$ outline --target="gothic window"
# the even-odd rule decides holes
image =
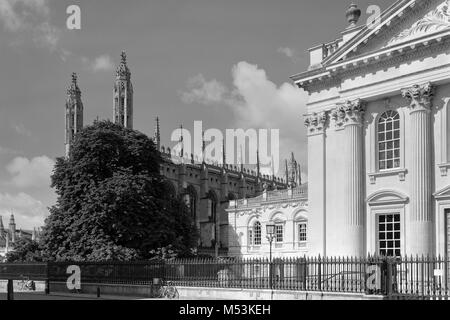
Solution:
[[[195,189],[191,186],[189,186],[187,192],[187,205],[188,205],[191,216],[195,221],[196,218],[196,211],[197,197]]]
[[[398,112],[390,110],[382,114],[378,122],[378,166],[379,170],[387,170],[401,167],[400,166],[400,117]]]
[[[176,190],[174,186],[171,182],[167,181],[164,182],[165,190],[165,191],[169,198],[175,198],[177,197]]]
[[[400,214],[382,214],[378,216],[378,250],[380,255],[387,256],[401,256],[401,242],[400,219]]]
[[[214,192],[210,191],[209,194],[208,205],[209,207],[208,214],[211,222],[216,222],[217,206],[217,198]]]

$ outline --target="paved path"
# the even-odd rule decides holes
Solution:
[[[99,298],[96,297],[96,295],[88,294],[72,294],[58,293],[54,293],[47,295],[43,292],[14,292],[14,300],[142,300],[146,298],[139,297],[117,296],[103,295]],[[7,296],[5,292],[0,292],[0,301],[6,300]]]

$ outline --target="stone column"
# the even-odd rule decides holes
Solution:
[[[312,231],[308,233],[308,239],[309,255],[314,256],[320,255],[324,256],[326,254],[326,155],[325,132],[328,121],[328,113],[324,112],[314,113],[306,117],[305,122],[308,134],[308,168],[310,180],[308,188],[308,204],[309,210],[308,229]]]
[[[430,82],[422,85],[416,85],[402,90],[403,97],[407,99],[410,104],[411,131],[409,137],[410,153],[409,158],[411,162],[410,174],[411,178],[411,194],[409,218],[409,234],[406,254],[433,254],[433,225],[432,196],[432,177],[431,172],[432,168],[431,147],[431,122],[430,117],[433,88]]]
[[[362,100],[358,99],[353,101],[348,101],[337,107],[332,116],[343,127],[344,133],[343,150],[345,177],[343,182],[343,186],[345,191],[344,206],[344,229],[342,233],[342,252],[350,256],[363,256],[366,254],[365,249],[365,234],[364,230],[365,214],[365,192],[364,179],[365,175],[364,170],[363,128],[365,105]]]

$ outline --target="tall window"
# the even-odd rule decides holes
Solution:
[[[298,230],[298,240],[300,243],[308,241],[307,240],[307,226],[306,222],[301,222],[300,224],[299,222],[297,226]]]
[[[378,240],[379,254],[387,256],[399,256],[401,255],[400,214],[384,214],[378,216]]]
[[[259,221],[256,221],[253,227],[254,243],[252,244],[257,245],[261,245],[261,225]]]
[[[261,223],[258,221],[257,221],[249,228],[248,232],[249,240],[249,244],[252,245],[258,246],[261,245]]]
[[[187,192],[187,203],[186,203],[190,211],[191,218],[192,217],[195,221],[196,217],[196,210],[197,210],[196,206],[197,198],[195,189],[191,186],[189,186]]]
[[[276,224],[275,227],[275,234],[276,238],[275,239],[277,243],[282,243],[283,241],[283,224]]]
[[[400,167],[400,117],[397,111],[389,110],[381,115],[378,124],[378,162],[379,170],[386,170]]]

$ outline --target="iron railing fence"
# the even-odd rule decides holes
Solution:
[[[46,263],[0,263],[0,280],[20,280],[24,278],[30,278],[30,279],[43,281],[48,278],[48,269]]]
[[[424,299],[443,299],[448,300],[450,293],[450,274],[449,272],[450,260],[440,256],[428,257],[411,256],[409,257],[389,258],[388,263],[388,275],[392,280],[392,289],[391,293],[392,297],[420,297]]]
[[[44,280],[52,282],[66,282],[71,273],[69,266],[79,267],[82,284],[107,284],[152,285],[155,278],[173,282],[177,286],[255,289],[269,289],[299,291],[311,291],[376,294],[384,295],[394,299],[414,298],[429,299],[449,299],[449,260],[441,257],[349,257],[322,257],[276,258],[271,261],[267,258],[253,259],[229,258],[215,259],[182,259],[166,261],[120,262],[60,262],[38,263],[0,263],[0,280],[28,278],[35,280]]]

